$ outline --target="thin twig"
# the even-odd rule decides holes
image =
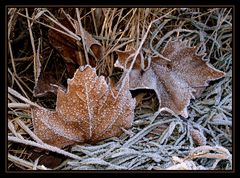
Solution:
[[[85,39],[86,41],[85,33],[83,29],[80,17],[79,10],[80,9],[76,8],[77,17],[78,21],[78,25],[80,25],[76,28],[79,29],[80,33],[81,33],[83,46],[84,50],[85,57],[87,64],[90,64],[89,61],[87,49],[86,43]]]
[[[9,87],[8,88],[8,92],[16,97],[29,104],[33,106],[40,107],[40,106],[35,103],[32,102],[28,99],[23,96],[13,89]]]
[[[20,119],[16,119],[16,121],[22,129],[26,131],[31,137],[32,138],[38,143],[43,144],[43,141],[36,136]]]
[[[10,136],[8,136],[8,141],[16,142],[17,143],[21,143],[27,145],[36,147],[40,148],[54,152],[58,153],[65,156],[69,157],[73,159],[80,160],[82,160],[82,158],[78,156],[63,150],[53,146],[46,144],[45,143],[41,144],[28,140],[23,140],[16,137]]]
[[[30,162],[19,158],[8,153],[8,159],[13,162],[20,165],[28,168],[29,169],[35,170],[32,168],[34,168],[34,164]],[[36,165],[35,168],[40,170],[52,170],[49,168],[44,167],[46,166],[40,165],[42,166]]]

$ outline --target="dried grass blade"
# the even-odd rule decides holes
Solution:
[[[21,143],[27,145],[36,147],[40,148],[54,152],[58,153],[65,156],[69,157],[73,159],[80,160],[82,160],[82,158],[78,156],[63,150],[53,146],[46,144],[45,143],[41,144],[28,140],[23,140],[16,137],[10,136],[8,136],[8,141],[12,141],[17,143]]]

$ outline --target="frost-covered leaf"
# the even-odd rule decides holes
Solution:
[[[226,74],[212,67],[209,63],[202,60],[203,55],[196,55],[196,47],[187,46],[187,41],[175,40],[177,41],[170,41],[166,46],[162,54],[166,58],[170,61],[158,56],[156,57],[152,57],[150,64],[147,60],[145,60],[138,54],[137,58],[130,73],[130,89],[134,90],[139,89],[152,89],[156,92],[159,102],[159,110],[162,108],[168,108],[175,113],[183,116],[184,117],[188,117],[187,107],[190,103],[190,99],[194,97],[195,92],[200,88],[202,88],[208,85],[208,81],[219,79]],[[131,50],[127,51],[117,51],[118,59],[115,64],[116,67],[120,67],[124,69],[128,69],[132,61],[133,57],[130,57],[130,55],[134,54],[136,50]]]
[[[134,114],[135,103],[135,99],[133,99],[130,92],[129,93],[128,81],[122,84],[122,87],[117,86],[113,87],[108,84],[103,76],[98,77],[94,68],[93,68],[88,65],[85,67],[80,67],[75,73],[73,79],[68,80],[68,88],[66,92],[59,88],[57,96],[56,111],[50,111],[44,108],[32,107],[32,115],[34,130],[40,139],[49,144],[59,147],[70,145],[76,142],[85,143],[94,143],[107,138],[120,135],[122,132],[122,128],[127,128],[131,127]]]

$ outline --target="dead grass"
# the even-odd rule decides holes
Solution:
[[[8,128],[8,170],[45,170],[49,169],[58,170],[150,170],[232,170],[232,9],[226,8],[115,8],[65,8],[61,9],[53,8],[8,8],[8,15]],[[49,43],[47,36],[47,30],[51,28],[74,39],[80,40],[80,37],[70,31],[57,21],[59,11],[63,11],[79,21],[81,25],[101,43],[105,50],[105,54],[98,62],[96,67],[99,74],[106,73],[112,78],[119,79],[123,72],[114,68],[116,57],[114,51],[128,49],[132,47],[137,48],[136,57],[140,49],[160,55],[164,46],[169,39],[179,38],[188,39],[192,45],[199,45],[198,53],[207,53],[206,59],[216,68],[227,73],[226,77],[215,82],[211,82],[210,86],[206,88],[201,97],[191,102],[189,108],[189,118],[185,120],[178,116],[166,116],[157,114],[153,115],[156,110],[157,99],[154,93],[143,91],[136,93],[137,103],[136,112],[132,129],[127,130],[118,138],[112,138],[101,142],[96,145],[76,145],[63,150],[43,143],[33,132],[29,105],[41,105],[47,108],[55,109],[56,95],[49,95],[45,97],[33,97],[33,91],[34,85],[38,77],[38,61],[41,61],[43,70],[52,74],[62,85],[66,85],[67,76],[66,68],[62,59]],[[48,167],[41,162],[45,156],[52,155],[52,151],[61,156],[61,164]],[[60,26],[63,30],[56,29],[53,24]],[[40,152],[41,156],[36,159],[34,155]],[[55,162],[51,157],[48,162]]]

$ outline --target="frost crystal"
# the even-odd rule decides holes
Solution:
[[[150,67],[144,69],[140,66],[146,66],[146,60],[144,61],[139,54],[130,73],[130,79],[129,77],[130,85],[130,89],[134,90],[137,89],[152,89],[156,92],[159,102],[159,110],[162,108],[168,108],[177,114],[181,115],[186,118],[188,117],[187,107],[189,104],[191,99],[197,91],[207,85],[208,81],[219,79],[226,74],[214,68],[208,63],[202,60],[203,56],[197,55],[195,47],[191,47],[187,46],[187,41],[176,40],[178,41],[170,41],[165,48],[162,54],[165,58],[169,59],[169,61],[158,56],[156,57],[152,57]],[[135,53],[135,50],[131,50],[127,51],[117,51],[118,59],[115,64],[116,67],[120,67],[124,69],[128,69],[132,61],[132,58],[128,59],[131,54]]]
[[[124,83],[120,91],[118,91],[116,87],[112,87],[106,83],[104,76],[97,77],[95,69],[91,68],[88,64],[85,68],[81,67],[75,72],[73,79],[68,80],[68,89],[65,93],[60,87],[58,90],[56,107],[56,111],[50,111],[44,108],[33,107],[32,112],[33,124],[35,133],[46,143],[59,147],[64,147],[72,144],[76,142],[85,143],[95,143],[101,140],[115,136],[117,136],[122,133],[122,128],[127,128],[131,127],[132,122],[134,115],[135,101],[132,97],[130,91],[129,93],[128,81]]]

